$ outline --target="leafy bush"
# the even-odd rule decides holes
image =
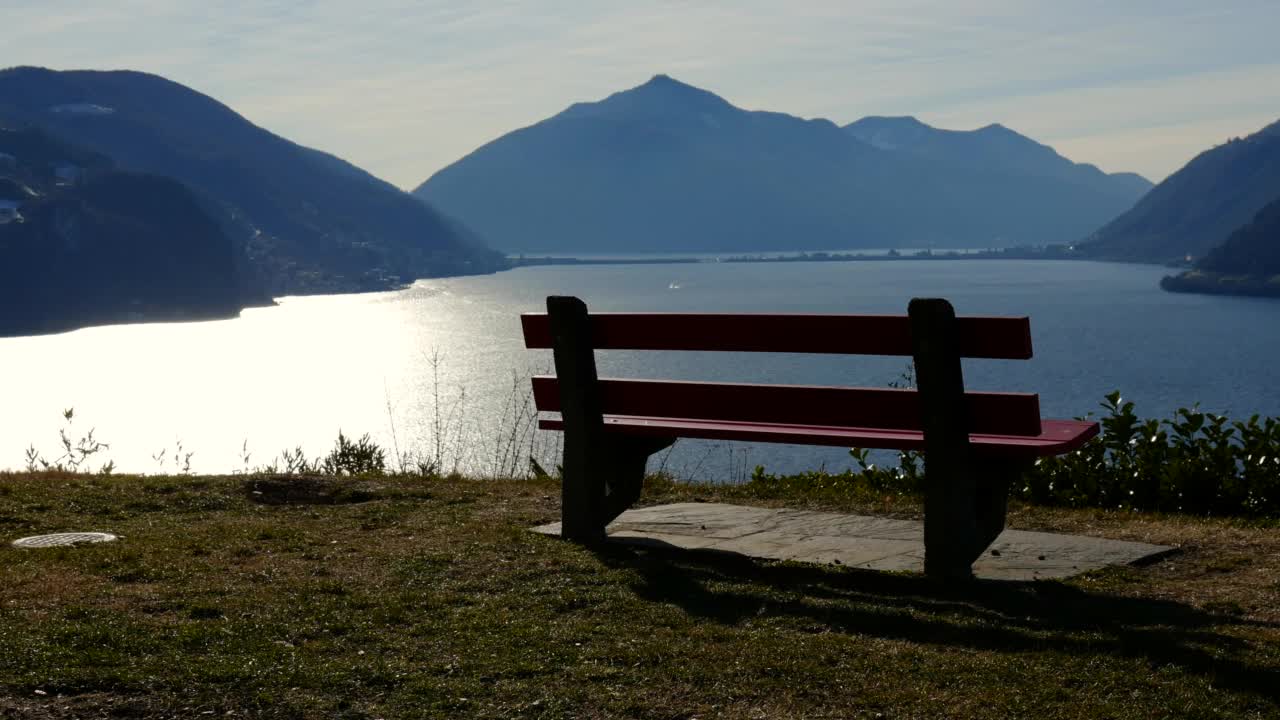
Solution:
[[[1236,516],[1280,518],[1280,419],[1254,416],[1245,421],[1231,421],[1224,416],[1183,408],[1167,420],[1139,419],[1132,404],[1115,392],[1106,395],[1100,435],[1074,453],[1039,460],[1010,491],[1014,497],[1036,504]],[[859,468],[841,473],[809,472],[792,475],[774,475],[757,466],[749,484],[764,496],[803,492],[819,495],[845,496],[870,493],[919,494],[925,490],[923,455],[915,452],[900,452],[897,467],[875,465],[867,449],[854,448],[849,451]]]
[[[863,482],[871,489],[881,491],[913,493],[922,493],[924,489],[924,453],[913,451],[904,451],[899,453],[898,468],[877,466],[870,460],[870,451],[863,448],[853,448],[848,451],[859,467]]]
[[[1081,507],[1086,506],[1215,515],[1280,516],[1280,419],[1254,416],[1245,421],[1230,421],[1224,416],[1201,412],[1196,408],[1177,410],[1170,420],[1138,419],[1132,402],[1123,401],[1118,391],[1106,396],[1101,435],[1075,453],[1040,460],[1013,494],[1034,503]]]

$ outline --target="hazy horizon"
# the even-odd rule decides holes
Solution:
[[[232,2],[217,10],[189,0],[123,0],[114,3],[22,2],[5,8],[6,24],[0,31],[0,66],[34,65],[63,69],[133,69],[161,75],[219,99],[254,122],[291,140],[338,155],[407,190],[486,142],[555,114],[575,102],[597,100],[662,73],[716,93],[735,105],[848,123],[867,115],[912,115],[937,127],[966,130],[997,122],[1051,146],[1073,161],[1095,164],[1107,172],[1132,171],[1158,182],[1196,154],[1228,139],[1248,134],[1280,117],[1280,60],[1272,48],[1271,29],[1280,25],[1280,4],[1247,1],[1216,8],[1190,2],[1139,2],[1120,9],[1106,4],[971,2],[962,10],[940,0],[803,3],[782,8],[763,2],[710,2],[693,9],[666,3],[638,7],[560,0],[474,9],[437,1],[370,0],[357,8],[331,0],[303,4]]]

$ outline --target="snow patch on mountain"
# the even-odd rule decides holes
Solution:
[[[114,114],[116,109],[91,103],[67,103],[53,106],[49,108],[50,112],[57,114],[68,114],[98,116]]]

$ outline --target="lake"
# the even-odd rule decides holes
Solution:
[[[1039,391],[1046,416],[1069,417],[1094,412],[1105,393],[1119,389],[1143,416],[1166,416],[1177,407],[1193,405],[1234,416],[1280,415],[1280,301],[1164,293],[1156,286],[1164,267],[1064,261],[938,260],[879,262],[562,266],[525,268],[496,275],[421,281],[403,291],[360,295],[283,298],[277,307],[246,310],[237,320],[100,327],[51,336],[0,339],[0,468],[21,468],[29,445],[50,459],[58,455],[63,409],[75,408],[69,433],[74,440],[93,427],[97,439],[111,445],[89,461],[94,468],[109,459],[122,471],[173,472],[173,455],[191,453],[191,470],[204,473],[231,472],[265,464],[290,447],[321,456],[340,432],[357,436],[367,433],[384,446],[482,474],[526,467],[530,450],[546,459],[554,453],[555,434],[527,434],[527,375],[551,368],[550,352],[524,350],[517,314],[542,309],[547,294],[578,294],[595,310],[902,313],[913,296],[947,297],[961,314],[1030,315],[1036,356],[1032,361],[966,361],[968,388]],[[907,365],[903,358],[601,352],[601,375],[881,386],[897,380]],[[847,466],[847,453],[831,449],[681,441],[663,463],[681,476],[697,479],[741,480],[757,463],[778,471]]]

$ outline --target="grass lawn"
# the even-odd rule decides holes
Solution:
[[[346,504],[260,504],[245,490],[245,477],[118,477],[0,473],[0,717],[46,718],[268,717],[272,718],[565,717],[705,718],[1280,717],[1280,529],[1234,521],[1014,506],[1009,525],[1180,545],[1182,552],[1146,568],[1117,567],[1063,582],[936,584],[919,576],[617,547],[589,549],[531,533],[526,528],[558,518],[558,487],[551,482],[390,479],[360,481]],[[695,499],[919,516],[915,501],[820,490],[684,487],[658,482],[646,492],[645,503]],[[17,550],[7,543],[21,536],[70,530],[116,532],[121,542],[61,549]]]

